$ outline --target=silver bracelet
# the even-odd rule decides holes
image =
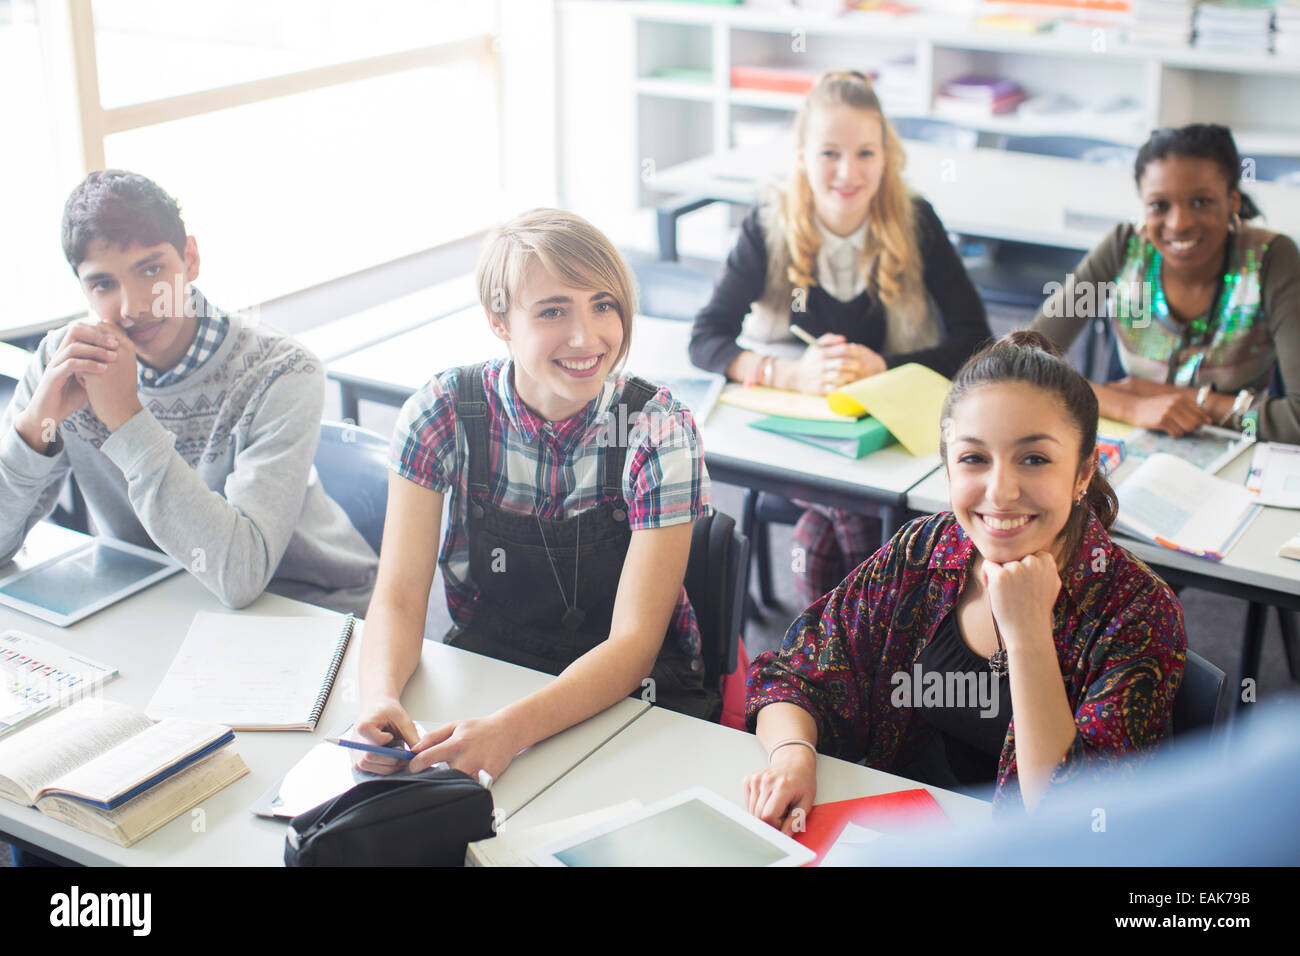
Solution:
[[[769,752],[769,767],[773,756],[777,750],[784,746],[792,744],[798,744],[807,747],[816,757],[817,753],[816,746],[810,741],[800,738],[787,738],[775,744]]]

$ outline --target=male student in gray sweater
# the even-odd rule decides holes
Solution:
[[[40,344],[0,423],[0,563],[17,552],[30,528],[52,510],[67,472],[74,474],[98,532],[137,544],[161,549],[185,567],[228,607],[245,607],[265,590],[359,615],[365,611],[377,569],[377,556],[315,478],[313,467],[325,395],[322,363],[292,339],[241,317],[216,311],[191,284],[200,271],[197,242],[186,233],[177,203],[154,183],[139,175],[112,170],[91,173],[68,198],[62,224],[63,248],[88,300],[91,316],[48,334]]]

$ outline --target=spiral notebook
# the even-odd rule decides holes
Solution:
[[[198,612],[183,643],[145,712],[154,719],[181,717],[223,724],[239,731],[274,730],[313,731],[323,711],[344,658],[355,627],[353,616],[283,617]]]

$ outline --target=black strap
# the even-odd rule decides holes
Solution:
[[[483,384],[483,374],[486,363],[479,363],[460,367],[457,372],[456,416],[466,430],[468,449],[469,488],[471,500],[476,497],[488,498],[489,492],[488,474],[489,444],[488,409]]]
[[[468,467],[470,497],[488,498],[490,490],[488,477],[489,443],[488,410],[483,384],[483,373],[486,363],[479,363],[457,369],[456,413],[466,432],[469,458]],[[624,414],[626,422],[631,423],[658,391],[658,386],[636,376],[628,376],[619,402],[612,406],[609,415],[612,440],[606,446],[603,465],[602,496],[608,498],[623,497],[622,479],[627,449],[620,429],[619,416]],[[619,406],[626,406],[626,412],[620,412]]]
[[[610,428],[613,439],[605,447],[602,488],[602,496],[606,498],[623,497],[622,476],[625,463],[627,448],[620,426],[619,415],[626,415],[625,421],[629,423],[642,411],[645,405],[658,392],[658,386],[636,376],[629,375],[619,402],[612,406],[610,412]],[[620,406],[626,406],[626,411],[619,413]]]

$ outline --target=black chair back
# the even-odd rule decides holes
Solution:
[[[1227,675],[1222,670],[1188,648],[1186,653],[1185,674],[1173,704],[1173,735],[1179,735],[1199,730],[1211,729],[1217,725],[1221,699]]]
[[[749,561],[749,540],[736,529],[734,519],[716,510],[712,515],[696,520],[685,581],[686,590],[699,623],[707,685],[719,689],[724,675],[734,672],[737,664],[739,637],[748,587]]]

